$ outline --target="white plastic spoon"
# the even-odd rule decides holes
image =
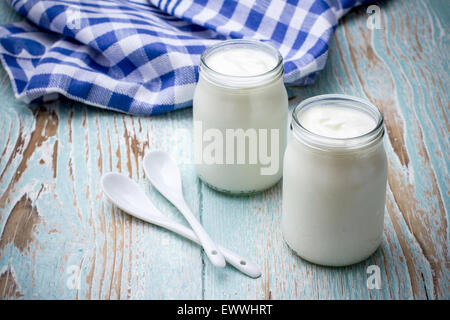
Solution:
[[[200,241],[193,231],[181,224],[174,222],[169,218],[165,217],[153,204],[140,187],[134,181],[123,175],[116,173],[107,173],[102,176],[101,185],[105,195],[110,201],[122,210],[133,216],[142,220],[159,226],[174,232],[200,245]],[[220,246],[217,247],[222,253],[227,261],[237,269],[249,276],[253,278],[258,278],[261,274],[259,267],[227,249]]]
[[[186,203],[183,196],[181,175],[178,166],[172,157],[168,153],[161,151],[154,151],[148,153],[144,158],[143,164],[145,173],[154,187],[178,209],[182,213],[197,236],[207,256],[214,266],[221,267],[225,267],[225,260],[222,254],[215,244],[195,217]]]

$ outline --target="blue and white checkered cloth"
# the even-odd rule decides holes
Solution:
[[[194,90],[198,77],[199,56],[205,48],[221,40],[232,38],[251,38],[269,42],[279,50],[284,58],[285,83],[301,85],[312,83],[317,72],[324,67],[328,50],[328,45],[340,17],[353,7],[369,0],[258,0],[98,0],[9,0],[12,7],[29,20],[0,26],[0,57],[11,79],[16,97],[26,102],[56,100],[60,95],[95,106],[133,114],[144,115],[159,114],[191,105]]]

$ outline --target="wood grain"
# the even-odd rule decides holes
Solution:
[[[445,0],[379,1],[382,29],[369,30],[366,25],[366,6],[352,11],[342,21],[331,44],[328,62],[313,86],[289,88],[291,108],[307,97],[327,93],[344,93],[364,97],[375,103],[385,115],[387,133],[386,144],[389,160],[389,172],[384,237],[380,249],[369,259],[359,264],[343,268],[329,268],[317,266],[300,259],[284,243],[280,228],[281,206],[281,183],[263,193],[248,197],[231,197],[211,190],[197,179],[191,161],[192,110],[188,109],[149,118],[124,115],[94,108],[67,100],[31,107],[15,100],[5,71],[0,67],[0,249],[0,299],[368,299],[450,299],[449,218],[450,193],[449,186],[449,69],[448,64],[450,8]],[[110,171],[121,172],[136,180],[163,213],[184,224],[182,217],[146,180],[141,163],[145,152],[161,149],[171,152],[180,162],[187,201],[215,240],[259,264],[264,274],[257,280],[247,278],[229,266],[220,271],[210,265],[199,247],[157,227],[146,224],[125,214],[107,202],[102,195],[99,183],[102,173]],[[366,267],[377,264],[381,269],[382,290],[368,290]],[[1,23],[22,19],[2,2],[0,6]],[[80,270],[80,288],[71,285],[72,270]]]

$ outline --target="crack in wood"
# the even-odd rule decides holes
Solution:
[[[21,291],[20,285],[18,283],[14,271],[11,267],[6,266],[5,270],[0,270],[0,298],[5,299],[19,299],[24,297],[24,295]]]
[[[7,219],[0,238],[0,251],[4,249],[8,244],[12,243],[22,253],[29,249],[29,244],[33,242],[35,229],[37,225],[42,221],[36,207],[32,203],[27,194],[24,194],[20,200],[15,205],[11,211]]]
[[[27,168],[27,163],[36,149],[42,145],[48,138],[56,135],[58,124],[58,118],[54,108],[47,109],[46,107],[42,107],[36,110],[36,120],[35,129],[32,134],[29,142],[23,153],[22,159],[15,173],[6,190],[0,199],[0,208],[5,208],[6,202],[14,186],[20,179]],[[19,138],[16,144],[17,150],[19,150],[19,146],[23,144],[22,137]],[[13,157],[17,156],[18,152],[13,152]]]

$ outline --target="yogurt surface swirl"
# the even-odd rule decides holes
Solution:
[[[375,128],[377,124],[374,118],[366,112],[352,108],[338,105],[317,105],[302,111],[298,115],[298,119],[301,125],[306,129],[311,132],[325,137],[343,139],[357,137],[366,134]]]
[[[206,63],[209,68],[224,75],[237,76],[255,76],[263,74],[275,68],[278,62],[274,56],[264,51],[251,48],[246,48],[239,47],[235,48],[231,48],[214,52],[206,58]]]

